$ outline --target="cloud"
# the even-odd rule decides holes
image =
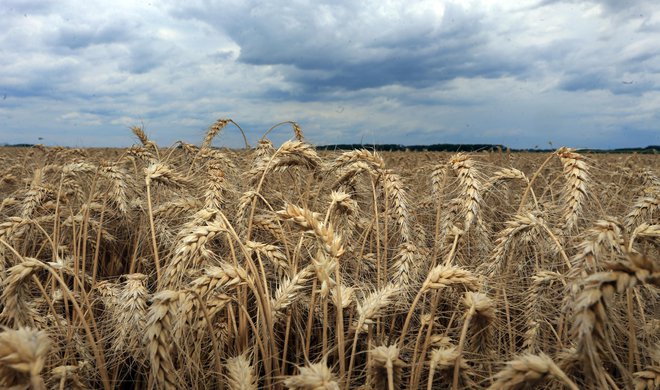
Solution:
[[[57,4],[57,0],[5,0],[3,3],[3,7],[7,13],[25,17],[29,15],[40,15],[50,13]]]
[[[656,43],[660,17],[650,0],[636,0],[623,7],[612,1],[413,1],[405,3],[392,1],[241,1],[140,2],[121,0],[113,2],[37,1],[31,2],[8,0],[0,13],[0,98],[0,142],[31,142],[37,134],[52,144],[127,146],[135,141],[127,127],[143,123],[154,140],[166,146],[180,139],[199,143],[208,125],[221,116],[235,119],[254,141],[271,125],[283,120],[298,120],[310,141],[317,143],[351,142],[416,144],[446,142],[503,143],[518,147],[539,145],[608,146],[660,143],[656,130],[660,125],[660,49]],[[229,127],[217,139],[217,143],[241,147],[242,138],[237,130]],[[280,129],[271,135],[276,143],[292,137],[288,129]]]
[[[58,118],[62,121],[75,126],[98,126],[102,124],[102,122],[99,116],[91,113],[70,112],[63,115]]]
[[[319,5],[315,2],[298,2],[295,8],[276,2],[265,4],[246,2],[230,7],[205,3],[187,6],[171,12],[178,17],[203,21],[234,40],[240,47],[239,62],[252,65],[280,65],[282,74],[286,80],[298,86],[298,93],[321,96],[336,89],[355,90],[393,85],[424,87],[460,77],[501,77],[524,72],[528,64],[518,62],[513,58],[501,57],[489,44],[494,37],[488,35],[483,14],[452,3],[429,2],[390,4],[379,8],[378,3],[362,2],[335,2]],[[314,35],[313,39],[308,39],[311,31]]]
[[[55,46],[59,46],[74,50],[82,49],[94,45],[104,45],[108,44],[128,42],[131,38],[135,38],[131,32],[140,26],[138,25],[130,25],[118,23],[114,24],[109,24],[100,26],[95,24],[81,25],[65,25],[51,38],[49,43]]]
[[[554,5],[562,3],[571,4],[586,4],[595,5],[600,7],[600,12],[608,15],[625,14],[642,14],[646,11],[653,9],[653,3],[645,0],[543,0],[538,3],[538,6],[543,6]]]

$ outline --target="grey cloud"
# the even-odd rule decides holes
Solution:
[[[232,51],[217,51],[217,52],[207,55],[208,59],[215,63],[220,63],[224,62],[233,58],[234,54]]]
[[[12,70],[12,74],[7,74],[3,77],[0,76],[0,89],[3,93],[13,97],[47,97],[55,99],[62,98],[63,92],[61,86],[73,85],[77,82],[78,66],[72,61],[63,61],[55,64],[36,64],[22,69],[24,73],[23,77],[19,77],[21,69]]]
[[[132,44],[127,47],[127,51],[128,51],[120,61],[119,69],[134,74],[143,74],[162,66],[167,59],[170,51],[167,45],[159,45],[154,42],[145,41],[136,44]]]
[[[640,95],[652,91],[660,91],[660,55],[654,50],[643,50],[626,57],[624,56],[625,46],[620,48],[615,47],[598,50],[594,52],[581,53],[579,59],[565,64],[563,71],[564,75],[558,87],[567,91],[580,91],[605,90],[614,94],[631,95]]]
[[[26,16],[36,14],[43,14],[50,13],[57,5],[57,0],[3,0],[3,9],[9,13],[22,14],[22,16]]]
[[[357,90],[395,84],[421,88],[426,86],[460,77],[471,78],[475,77],[496,78],[525,71],[526,65],[510,63],[497,58],[492,58],[488,61],[477,60],[477,55],[470,53],[450,53],[441,51],[435,54],[423,56],[412,54],[408,56],[394,57],[383,60],[374,60],[366,59],[356,64],[345,64],[336,69],[328,70],[329,75],[325,77],[309,76],[303,72],[296,73],[290,76],[291,80],[303,84],[308,91],[331,89],[339,87],[351,90]]]
[[[601,72],[594,72],[576,73],[564,79],[559,86],[564,90],[573,92],[578,91],[606,90],[614,94],[623,94],[638,95],[651,91],[660,91],[660,86],[657,81],[644,78],[633,77],[631,78],[621,76],[609,71],[603,71]]]
[[[115,43],[120,42],[127,42],[135,36],[131,32],[135,30],[138,26],[127,25],[119,23],[100,26],[91,24],[89,25],[68,25],[61,28],[55,36],[50,39],[53,45],[65,47],[72,50],[81,49],[93,45],[98,45]]]
[[[606,10],[617,13],[623,12],[627,14],[643,14],[647,10],[648,10],[647,6],[649,5],[648,1],[640,0],[592,0],[593,3],[599,4],[603,5]]]
[[[538,3],[538,6],[546,6],[561,3],[565,3],[582,4],[586,3],[591,4],[601,5],[605,11],[612,13],[617,13],[621,12],[632,13],[643,11],[648,9],[649,2],[645,0],[543,0]]]
[[[89,65],[94,66],[98,59],[105,62],[109,60],[117,63],[117,68],[121,71],[133,74],[144,74],[162,65],[172,52],[171,44],[158,38],[137,34],[142,27],[139,23],[132,21],[114,21],[106,24],[70,25],[64,26],[51,38],[47,42],[54,51],[62,55],[72,55],[71,51],[88,51],[81,56],[88,61]],[[95,46],[113,45],[113,47],[103,47],[95,51],[91,51]]]
[[[572,75],[564,79],[560,84],[561,88],[567,91],[586,91],[598,89],[604,89],[611,84],[611,78],[614,75],[595,72],[584,72],[586,73]]]
[[[638,14],[648,12],[650,2],[639,0],[624,2],[631,7],[619,7],[617,1],[550,0],[540,4],[549,8],[545,12],[551,11],[550,7],[568,4],[583,4],[587,6],[600,4],[602,13],[597,17],[592,16],[584,21],[586,28],[582,26],[577,27],[581,34],[571,34],[569,38],[564,37],[548,42],[543,48],[530,50],[531,57],[544,64],[546,70],[558,75],[559,81],[555,86],[561,90],[572,92],[606,91],[615,95],[641,96],[646,93],[660,90],[660,49],[656,43],[656,33],[643,26],[652,17],[652,12],[642,16]],[[581,8],[576,8],[571,10],[580,12]],[[637,12],[632,10],[638,6]],[[578,18],[583,16],[577,12]]]

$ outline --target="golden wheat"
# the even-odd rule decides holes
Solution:
[[[0,326],[0,388],[257,389],[335,389],[586,388],[658,388],[660,373],[657,350],[660,340],[657,293],[660,282],[660,164],[656,155],[631,156],[588,154],[565,148],[546,154],[483,152],[450,154],[424,152],[320,151],[306,141],[299,123],[285,120],[269,129],[254,148],[241,151],[215,147],[227,125],[242,130],[232,119],[218,119],[196,146],[182,141],[167,148],[159,147],[140,126],[131,128],[138,144],[127,149],[0,148]],[[276,147],[266,136],[285,125],[292,139]]]

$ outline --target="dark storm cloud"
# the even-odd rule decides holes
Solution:
[[[335,89],[356,90],[392,85],[422,87],[461,77],[471,78],[475,77],[494,78],[523,73],[530,65],[515,59],[501,56],[489,46],[493,37],[489,35],[479,12],[469,12],[456,4],[445,4],[443,14],[431,17],[426,13],[409,14],[402,13],[380,18],[377,14],[370,15],[356,3],[327,3],[324,8],[313,2],[294,9],[283,4],[267,5],[249,2],[243,6],[215,6],[205,3],[200,7],[191,6],[172,12],[181,17],[201,20],[229,35],[241,48],[238,61],[253,65],[283,65],[282,72],[287,80],[303,87],[297,92],[314,95],[321,95]],[[360,16],[373,19],[362,22]]]
[[[290,80],[305,86],[305,90],[309,92],[322,92],[336,88],[343,88],[349,90],[357,90],[367,88],[374,88],[394,84],[420,88],[461,77],[470,78],[478,77],[489,78],[496,78],[524,72],[527,67],[523,64],[508,63],[497,58],[484,61],[479,61],[476,54],[464,53],[457,55],[440,50],[437,54],[422,55],[415,53],[378,60],[365,59],[356,64],[344,64],[339,67],[325,70],[327,74],[317,75],[301,72],[293,72],[289,76]]]

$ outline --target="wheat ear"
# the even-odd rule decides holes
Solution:
[[[642,222],[646,221],[650,222],[654,216],[657,216],[660,211],[660,186],[656,187],[653,187],[650,192],[637,198],[632,208],[626,216],[625,219],[625,224],[628,230]]]
[[[257,390],[258,380],[255,370],[250,361],[249,354],[246,352],[235,357],[227,359],[226,365],[227,377],[227,382],[231,390]]]
[[[225,174],[220,165],[216,162],[211,162],[208,166],[208,182],[206,190],[204,194],[205,202],[205,208],[216,209],[220,209],[223,204],[224,199],[223,194],[225,192],[227,184],[225,180]]]
[[[161,388],[168,390],[174,390],[178,388],[178,382],[173,360],[172,330],[177,310],[182,297],[180,292],[168,290],[163,290],[155,295],[153,304],[150,308],[144,337],[151,366],[151,374],[156,384]]]
[[[609,271],[595,273],[586,279],[584,288],[573,304],[573,311],[574,315],[571,333],[577,342],[577,352],[582,360],[585,371],[590,377],[599,381],[602,386],[608,386],[600,354],[603,349],[611,343],[606,333],[606,326],[608,320],[607,303],[616,292],[620,293],[639,284],[649,284],[660,287],[660,267],[650,259],[637,254],[629,254],[627,260],[622,262],[607,264]],[[619,367],[623,372],[627,372],[623,367]]]
[[[379,346],[369,351],[368,383],[372,388],[393,390],[400,388],[402,377],[402,370],[405,364],[399,357],[399,349],[394,345],[390,346]]]
[[[313,364],[306,367],[300,367],[298,375],[288,377],[284,382],[284,384],[288,389],[295,390],[339,390],[340,388],[333,373],[327,366],[325,362]]]
[[[428,362],[429,366],[429,374],[427,386],[427,390],[433,390],[433,381],[436,370],[440,370],[443,374],[444,381],[449,382],[454,370],[455,365],[459,365],[461,378],[465,386],[469,388],[476,387],[470,376],[471,371],[471,367],[461,355],[462,355],[457,349],[457,347],[450,344],[448,344],[441,347],[433,349]]]
[[[564,202],[562,213],[562,217],[564,222],[564,230],[570,232],[577,226],[579,217],[588,195],[588,188],[590,181],[589,168],[584,157],[571,149],[563,147],[556,151],[563,165],[564,169],[563,173],[566,179],[566,185],[562,194]]]
[[[645,370],[633,373],[634,383],[634,390],[656,390],[660,388],[660,366],[648,366]]]
[[[184,227],[178,236],[178,240],[174,250],[174,256],[163,272],[162,283],[165,288],[175,288],[185,276],[187,270],[194,266],[199,266],[200,260],[209,256],[207,245],[216,235],[226,230],[224,223],[218,220],[214,220],[200,226],[193,226],[199,221],[194,221],[190,224]]]
[[[385,309],[392,306],[399,290],[398,286],[389,283],[382,288],[371,293],[362,301],[358,303],[357,308],[358,319],[354,324],[355,332],[353,340],[349,364],[347,383],[350,383],[350,378],[354,364],[354,360],[356,353],[358,339],[358,335],[368,330],[368,325],[372,325],[376,319],[385,314]]]
[[[41,318],[36,311],[30,304],[28,290],[25,284],[35,273],[43,268],[44,264],[37,259],[27,258],[9,269],[7,278],[2,282],[3,288],[2,295],[0,299],[4,303],[4,307],[0,317],[5,324],[12,324],[15,326],[35,326],[35,320]]]
[[[144,355],[141,354],[141,340],[140,335],[146,327],[147,315],[147,301],[150,295],[145,285],[148,276],[138,273],[124,275],[126,280],[117,298],[116,313],[117,333],[113,339],[114,344],[113,348],[115,352],[122,352],[132,354],[136,361],[140,362],[144,360]]]
[[[481,196],[482,186],[481,181],[477,178],[478,174],[474,161],[466,154],[460,153],[453,156],[449,162],[451,167],[458,175],[460,185],[463,187],[463,199],[464,221],[463,230],[468,232],[473,225],[479,225],[483,200]]]
[[[297,300],[301,298],[305,284],[312,275],[312,270],[310,267],[306,267],[294,275],[292,278],[283,280],[276,291],[270,305],[274,322],[276,323],[282,320],[287,309],[293,305]]]
[[[555,377],[572,390],[578,390],[577,385],[567,377],[565,373],[555,364],[551,358],[544,354],[537,355],[525,355],[508,362],[505,368],[494,376],[495,382],[487,389],[494,390],[523,389],[527,386],[534,386],[550,376]]]
[[[28,383],[31,389],[38,390],[45,390],[46,387],[40,373],[44,368],[46,357],[51,344],[50,340],[45,331],[39,331],[28,328],[20,328],[16,330],[4,330],[0,335],[0,385],[6,386],[3,388],[27,388]]]
[[[467,290],[472,291],[477,291],[481,286],[481,282],[469,271],[458,267],[452,266],[438,265],[431,270],[419,291],[417,295],[412,302],[402,328],[398,346],[402,348],[407,332],[417,304],[422,296],[429,291],[441,289],[447,287],[462,287]]]

